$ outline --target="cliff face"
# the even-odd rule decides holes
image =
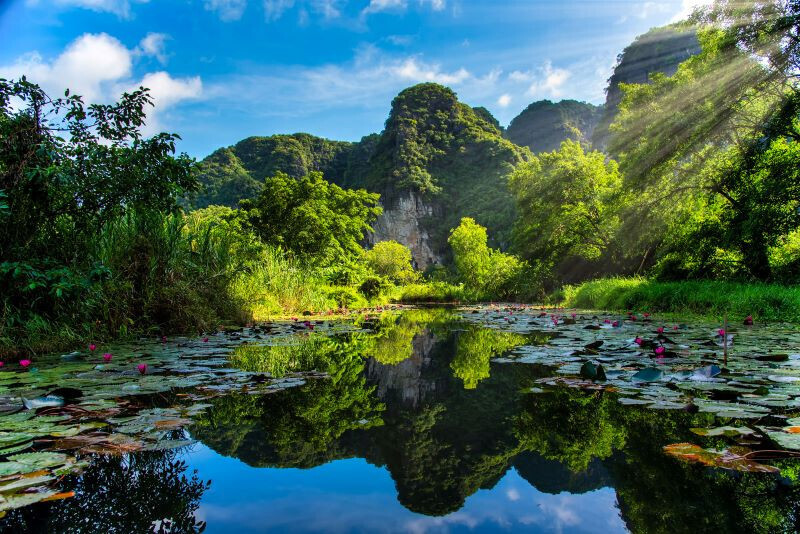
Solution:
[[[602,113],[603,107],[573,100],[565,100],[555,103],[548,100],[541,100],[533,103],[512,120],[505,132],[505,137],[512,142],[520,146],[526,146],[534,153],[546,152],[557,150],[562,142],[567,139],[578,140],[590,140]]]
[[[701,51],[695,30],[689,26],[673,25],[653,29],[637,37],[618,57],[617,64],[609,81],[603,113],[592,137],[594,147],[603,151],[608,144],[609,128],[617,113],[619,104],[622,98],[621,83],[648,83],[650,75],[657,72],[671,75],[675,73],[680,63]]]
[[[423,221],[436,217],[440,209],[428,203],[417,193],[410,191],[405,195],[397,197],[390,206],[384,206],[384,212],[373,225],[374,232],[367,236],[367,243],[370,248],[380,241],[394,240],[405,245],[410,249],[415,268],[423,270],[434,264],[441,264],[443,260],[442,256],[432,250],[429,231],[425,228]]]

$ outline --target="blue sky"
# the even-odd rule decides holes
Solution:
[[[451,86],[467,104],[487,107],[505,125],[533,100],[573,98],[602,104],[606,80],[618,54],[636,35],[686,14],[698,0],[633,1],[571,0],[485,1],[439,0],[0,0],[0,77],[14,78],[24,74],[54,94],[68,86],[91,101],[107,101],[141,84],[151,88],[157,104],[149,115],[148,133],[164,130],[182,134],[181,149],[198,158],[247,136],[304,131],[333,139],[350,140],[381,130],[394,95],[407,86],[426,80]]]

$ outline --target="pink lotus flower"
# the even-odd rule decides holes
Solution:
[[[90,344],[88,347],[91,352],[94,352],[96,349],[96,345],[94,344]]]
[[[663,346],[659,346],[655,348],[655,353],[660,356],[664,354],[665,353],[665,349]]]
[[[107,363],[111,361],[112,359],[112,354],[110,353],[104,353],[103,356],[103,360]]]
[[[31,363],[31,361],[27,359],[22,359],[24,360],[20,360],[19,363],[23,368],[27,368]]]
[[[642,345],[643,341],[643,339],[639,337],[637,337],[634,339],[634,343],[638,345]]]
[[[143,375],[145,374],[147,369],[147,365],[143,363],[137,366],[137,368],[140,374]]]
[[[662,326],[663,327],[658,327],[657,329],[657,333],[662,334],[664,331],[664,327]]]

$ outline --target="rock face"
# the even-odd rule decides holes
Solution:
[[[410,249],[415,268],[423,270],[434,264],[441,264],[443,259],[431,249],[429,232],[423,227],[423,219],[435,217],[439,210],[432,205],[426,203],[419,194],[413,191],[409,191],[404,195],[397,197],[389,208],[384,205],[384,212],[373,225],[374,232],[367,236],[367,243],[370,248],[380,241],[394,240],[405,245]]]
[[[620,54],[606,91],[607,96],[602,115],[593,133],[592,141],[595,148],[604,150],[608,143],[609,127],[617,113],[622,97],[621,83],[636,84],[648,83],[653,73],[663,73],[669,76],[675,73],[680,63],[701,51],[695,28],[679,25],[671,25],[653,29],[638,37]]]
[[[565,139],[582,140],[588,140],[592,138],[593,133],[602,113],[602,107],[574,100],[565,100],[555,103],[548,100],[541,100],[531,104],[516,117],[512,120],[504,134],[507,139],[520,146],[527,146],[534,154],[556,150]]]

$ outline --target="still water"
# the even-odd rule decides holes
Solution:
[[[579,316],[571,337],[531,312],[518,311],[513,321],[497,311],[414,310],[368,319],[352,331],[282,331],[279,343],[264,334],[261,343],[229,343],[228,367],[291,379],[268,391],[247,386],[222,390],[209,399],[170,437],[192,439],[193,443],[171,449],[112,454],[83,454],[90,461],[81,474],[64,477],[60,490],[76,492],[72,497],[10,510],[0,524],[8,532],[194,532],[452,532],[793,532],[800,521],[800,494],[794,481],[795,462],[782,457],[770,462],[781,473],[763,473],[704,466],[664,454],[664,445],[687,442],[718,449],[757,444],[732,435],[702,438],[691,428],[758,423],[745,411],[740,418],[678,407],[677,396],[670,397],[672,406],[618,401],[623,396],[634,397],[624,384],[599,388],[583,380],[583,387],[547,384],[547,379],[564,375],[583,359],[564,349],[564,339],[581,348],[588,330],[577,330],[581,322],[602,324],[601,317]],[[150,409],[167,409],[194,392],[186,387],[176,398],[174,390],[140,395],[134,400]],[[658,399],[680,387],[640,386],[637,399]],[[614,370],[614,352],[592,354]],[[628,333],[609,331],[606,346]],[[792,413],[791,395],[783,395],[788,403],[776,411]],[[765,331],[783,343],[794,343],[793,338]],[[725,397],[712,388],[709,402]],[[548,365],[544,352],[560,355]],[[774,414],[759,413],[761,424]],[[620,360],[620,373],[632,365]]]

